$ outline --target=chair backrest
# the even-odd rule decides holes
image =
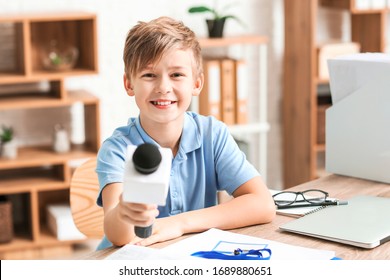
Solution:
[[[96,204],[96,200],[99,190],[98,179],[95,171],[96,163],[96,158],[91,158],[78,167],[73,174],[70,185],[70,203],[73,219],[78,229],[89,238],[95,238],[99,239],[103,237],[104,234],[103,221],[104,216],[103,209]]]

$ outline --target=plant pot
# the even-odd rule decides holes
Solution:
[[[14,159],[17,157],[18,147],[16,140],[12,140],[8,142],[6,142],[1,144],[1,157],[9,159]]]
[[[12,209],[12,205],[10,201],[0,201],[0,243],[7,243],[13,240],[13,228]]]
[[[210,38],[219,38],[223,37],[223,33],[225,21],[225,18],[221,18],[223,19],[213,20],[207,19],[206,21]]]

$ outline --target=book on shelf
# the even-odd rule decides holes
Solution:
[[[211,115],[222,121],[228,125],[240,124],[244,124],[248,122],[248,93],[247,70],[247,66],[245,60],[238,60],[227,57],[203,57],[204,82],[204,86],[198,99],[199,103],[191,107],[197,106],[200,114],[208,116]]]
[[[232,125],[235,124],[235,111],[236,89],[235,62],[234,59],[226,58],[222,58],[220,62],[221,70],[221,93],[222,121],[228,125]]]
[[[236,124],[246,124],[248,121],[248,93],[249,93],[247,77],[248,77],[246,61],[242,60],[236,60],[235,63],[236,90],[236,95],[235,99],[236,103],[235,110],[235,120]]]
[[[204,84],[203,88],[199,96],[199,113],[206,116],[210,115],[220,120],[221,120],[221,81],[220,63],[219,59],[213,58],[203,58]]]

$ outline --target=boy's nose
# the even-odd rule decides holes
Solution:
[[[171,84],[170,84],[169,80],[165,78],[161,78],[159,82],[158,87],[157,89],[158,93],[165,94],[170,93],[172,90]]]

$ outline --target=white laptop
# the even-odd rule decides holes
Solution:
[[[365,248],[373,248],[390,240],[390,198],[367,196],[357,196],[348,200],[348,205],[334,206],[327,207],[321,210],[292,221],[280,226],[281,230],[315,237],[342,243]]]

